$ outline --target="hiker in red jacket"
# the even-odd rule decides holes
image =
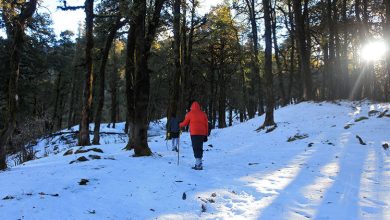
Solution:
[[[202,163],[203,151],[203,142],[207,141],[208,131],[208,121],[207,116],[201,109],[199,103],[195,101],[191,104],[191,109],[186,115],[184,121],[179,124],[180,128],[184,127],[189,125],[192,144],[194,155],[196,161],[195,165],[192,169],[199,170],[203,169]]]

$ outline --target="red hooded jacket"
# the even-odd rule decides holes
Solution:
[[[180,123],[180,128],[181,128],[188,125],[190,126],[190,134],[193,135],[203,135],[207,136],[208,134],[208,122],[207,115],[202,111],[198,102],[193,102],[191,106],[191,110],[186,115],[184,121]]]

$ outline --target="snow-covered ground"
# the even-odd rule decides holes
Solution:
[[[204,171],[197,171],[190,169],[194,161],[189,135],[185,132],[180,139],[180,163],[177,165],[177,154],[166,148],[171,144],[165,142],[163,125],[152,125],[149,143],[155,156],[138,158],[132,157],[133,152],[123,150],[127,137],[113,136],[103,137],[102,145],[85,147],[84,149],[100,148],[103,153],[93,151],[63,156],[71,141],[60,140],[40,141],[37,147],[44,157],[12,168],[0,174],[0,219],[263,219],[267,220],[298,219],[390,219],[390,155],[381,145],[390,144],[390,115],[378,118],[379,113],[390,108],[390,104],[378,104],[343,102],[339,103],[303,103],[279,109],[274,113],[278,127],[270,133],[254,131],[263,122],[264,116],[224,129],[214,130],[204,148]],[[104,131],[123,133],[123,124],[114,129],[101,126]],[[89,161],[69,163],[84,155]],[[87,185],[79,185],[80,179],[88,179]],[[358,135],[366,145],[359,144]],[[91,159],[97,154],[101,159]],[[370,110],[380,111],[374,112],[368,116]],[[80,147],[70,147],[74,151]]]

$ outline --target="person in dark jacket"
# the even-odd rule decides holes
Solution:
[[[180,132],[179,121],[176,117],[176,114],[172,112],[171,117],[168,121],[167,126],[167,131],[169,136],[172,140],[172,151],[178,151],[179,140]]]
[[[203,142],[207,140],[208,132],[208,121],[207,116],[201,109],[199,103],[195,101],[191,104],[191,109],[186,115],[184,121],[180,123],[180,128],[184,127],[189,125],[192,144],[194,155],[196,161],[195,166],[192,168],[198,170],[203,170],[202,162],[203,154]]]

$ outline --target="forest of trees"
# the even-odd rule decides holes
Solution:
[[[85,22],[79,26],[77,34],[67,30],[55,37],[50,15],[39,7],[40,0],[1,0],[0,5],[0,28],[5,37],[0,38],[0,169],[6,169],[6,154],[21,152],[25,161],[33,157],[26,147],[37,138],[62,129],[79,125],[78,145],[99,144],[100,123],[109,123],[113,128],[117,122],[125,121],[129,140],[126,149],[134,150],[135,156],[146,156],[152,154],[147,142],[147,129],[150,121],[157,120],[175,113],[182,119],[193,99],[200,102],[213,127],[223,128],[231,125],[235,118],[244,121],[266,113],[264,124],[259,124],[259,129],[268,129],[275,124],[272,110],[286,105],[306,101],[337,100],[335,99],[390,101],[390,54],[379,60],[364,60],[361,56],[361,47],[376,39],[382,39],[390,45],[390,0],[228,0],[211,9],[206,15],[199,15],[199,0],[98,0],[85,0],[84,5],[67,5],[65,1],[58,1],[59,10],[84,10],[86,17]],[[98,125],[90,132],[89,123]],[[91,143],[90,133],[95,135]]]

